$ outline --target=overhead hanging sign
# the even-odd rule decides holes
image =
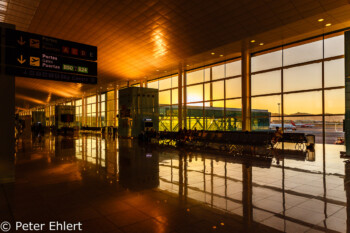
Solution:
[[[97,47],[88,45],[60,39],[49,37],[44,36],[37,34],[20,31],[16,30],[8,29],[6,31],[6,47],[12,47],[21,48],[37,50],[62,56],[70,57],[87,60],[91,60],[93,61],[97,60]]]
[[[80,74],[92,76],[97,76],[97,63],[95,62],[69,58],[47,53],[41,53],[40,51],[24,50],[17,49],[13,48],[7,48],[6,55],[6,63],[10,65],[15,66],[29,68],[41,69],[50,71],[54,71],[68,73]]]
[[[8,74],[25,77],[62,81],[82,83],[95,84],[97,83],[97,52],[97,47],[40,35],[26,32],[9,29],[6,29],[6,60],[5,62],[7,67],[6,71]]]

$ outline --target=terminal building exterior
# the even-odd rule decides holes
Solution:
[[[97,47],[97,60],[81,59],[87,62],[97,62],[97,84],[52,81],[34,77],[30,78],[6,73],[7,69],[5,49],[1,50],[1,72],[0,92],[3,100],[0,104],[5,113],[2,117],[1,147],[6,149],[0,157],[0,183],[16,183],[14,172],[18,172],[22,184],[26,182],[26,171],[21,164],[21,159],[30,157],[30,161],[47,150],[46,164],[60,164],[59,169],[47,172],[41,188],[46,191],[52,179],[56,190],[58,176],[68,184],[78,182],[76,201],[85,187],[88,196],[96,197],[99,218],[102,200],[97,197],[106,191],[108,200],[122,203],[120,212],[107,210],[108,222],[114,224],[108,232],[133,232],[149,227],[149,232],[159,232],[165,229],[175,232],[192,232],[191,223],[201,232],[214,231],[221,227],[225,233],[234,229],[238,231],[345,232],[350,230],[349,192],[348,181],[349,171],[345,158],[350,155],[350,95],[348,79],[350,75],[350,0],[272,0],[172,1],[168,0],[150,1],[106,1],[0,0],[0,17],[2,34],[9,28]],[[238,132],[272,132],[279,128],[287,134],[315,135],[316,146],[312,152],[298,146],[280,146],[275,154],[271,153],[269,161],[259,159],[247,162],[245,158],[221,157],[217,152],[207,156],[204,151],[168,150],[148,145],[144,146],[123,137],[139,135],[150,128],[158,132],[178,132],[182,130],[229,133]],[[169,225],[182,222],[181,218],[160,218],[171,207],[159,206],[172,201],[187,207],[178,209],[188,215],[188,222],[179,228]],[[26,124],[22,135],[31,140],[29,144],[20,137],[13,140],[14,124]],[[114,185],[127,193],[124,199],[116,199],[105,185]],[[32,136],[33,125],[40,125],[46,130],[44,139]],[[66,132],[73,131],[69,137],[55,136],[53,132]],[[124,130],[125,125],[137,127],[137,132]],[[124,212],[131,220],[118,222]],[[151,207],[155,202],[161,214],[153,212]],[[196,204],[193,200],[199,201],[200,208],[190,211]],[[206,217],[219,220],[204,224]],[[89,185],[82,188],[79,183],[87,180]],[[1,43],[4,48],[8,39],[4,37]],[[63,172],[62,162],[66,164],[67,173]],[[97,192],[90,183],[101,187]],[[203,218],[201,211],[211,213]],[[30,152],[24,150],[31,143]],[[24,62],[23,57],[18,57],[18,62]],[[26,42],[18,38],[19,44]],[[18,186],[24,190],[30,187]]]

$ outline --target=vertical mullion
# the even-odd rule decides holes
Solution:
[[[284,131],[284,46],[282,46],[282,61],[281,78],[281,116],[279,116],[282,122],[281,123],[282,129],[280,130]],[[282,146],[284,145],[283,143]]]
[[[324,71],[324,36],[323,34],[322,41],[322,133],[323,143],[325,143],[325,92],[324,87],[325,89]]]

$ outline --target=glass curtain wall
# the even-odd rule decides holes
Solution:
[[[218,130],[222,131],[226,130],[230,131],[239,130],[242,128],[241,105],[241,60],[237,59],[221,64],[215,65],[201,69],[188,71],[186,74],[186,120],[186,126],[188,129],[207,130]]]
[[[281,127],[283,122],[284,131],[310,133],[316,135],[316,142],[322,143],[324,129],[326,134],[325,143],[335,143],[336,138],[343,136],[342,129],[342,122],[345,112],[344,36],[343,34],[339,34],[318,38],[293,44],[258,54],[252,55],[251,74],[251,86],[252,130],[260,130],[273,129],[276,127]],[[268,114],[261,115],[261,111]]]
[[[96,97],[95,95],[86,98],[86,123],[88,127],[96,127]]]
[[[100,127],[105,127],[106,125],[106,93],[102,93],[100,96],[100,108],[98,109],[99,113],[99,119],[100,117],[99,121],[100,121],[99,123]]]
[[[75,115],[76,125],[80,127],[82,126],[82,99],[79,99],[75,101]]]
[[[178,131],[178,87],[178,77],[176,73],[174,75],[160,79],[155,81],[151,81],[147,83],[147,87],[157,89],[159,90],[159,131]]]
[[[115,90],[107,92],[107,126],[114,126],[115,116]]]

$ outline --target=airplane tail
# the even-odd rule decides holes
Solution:
[[[294,126],[296,126],[294,122],[294,121],[291,120],[291,124]]]

